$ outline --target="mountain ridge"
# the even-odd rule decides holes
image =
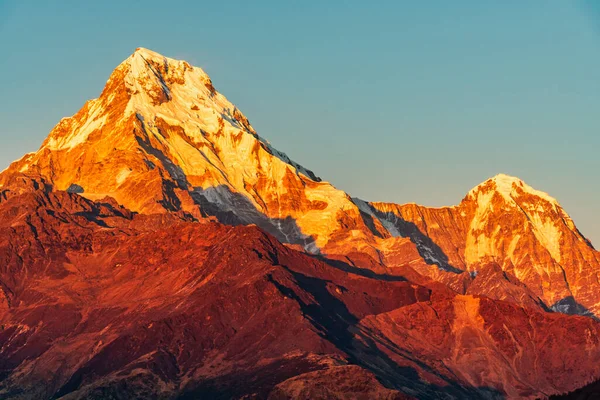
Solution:
[[[600,309],[600,297],[585,287],[598,278],[584,264],[600,268],[599,256],[557,201],[546,193],[534,189],[517,178],[500,173],[471,189],[457,206],[432,208],[413,204],[400,205],[354,199],[277,150],[258,134],[241,111],[216,90],[209,76],[202,69],[139,47],[132,55],[115,68],[99,98],[87,101],[78,113],[59,122],[37,152],[26,155],[0,174],[0,190],[21,174],[51,184],[54,189],[72,191],[92,200],[110,197],[135,212],[148,213],[180,212],[195,218],[211,218],[227,224],[255,224],[284,242],[311,253],[342,260],[379,273],[403,273],[407,268],[444,283],[461,293],[468,291],[481,268],[495,264],[529,289],[516,297],[537,303],[537,296],[546,307],[569,312],[597,313]],[[509,292],[521,291],[511,286]],[[561,261],[570,260],[564,268]],[[565,301],[574,307],[564,307]]]
[[[240,110],[217,91],[204,70],[140,47],[113,71],[100,96],[57,124],[37,152],[27,154],[0,174],[0,349],[0,395],[18,398],[154,397],[169,399],[203,396],[277,398],[348,395],[396,398],[538,398],[572,391],[599,378],[600,330],[600,256],[556,199],[516,178],[501,173],[472,188],[457,206],[439,207],[366,201],[352,197],[294,161],[260,136]],[[324,392],[322,388],[334,385],[339,389]]]

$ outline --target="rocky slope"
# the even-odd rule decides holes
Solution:
[[[0,277],[3,295],[0,311],[0,395],[4,398],[224,398],[255,396],[259,398],[440,398],[531,398],[570,391],[600,377],[600,324],[589,318],[537,311],[483,297],[459,295],[434,281],[425,287],[399,276],[385,275],[366,277],[360,269],[329,264],[285,246],[256,227],[232,227],[213,222],[191,221],[184,215],[136,215],[112,202],[92,202],[75,194],[37,190],[7,196],[0,204]]]

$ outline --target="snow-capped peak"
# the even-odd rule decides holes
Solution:
[[[471,190],[468,195],[468,197],[476,196],[477,193],[486,192],[492,190],[500,194],[504,199],[510,203],[515,202],[515,198],[519,197],[523,193],[537,197],[546,201],[554,206],[559,206],[558,201],[545,192],[537,190],[527,184],[519,178],[501,173],[484,182]]]
[[[144,48],[138,47],[131,55],[128,59],[124,60],[122,64],[128,64],[133,67],[137,61],[142,60],[145,62],[137,66],[142,67],[136,70],[132,68],[132,72],[138,72],[141,70],[145,70],[155,65],[164,65],[166,68],[170,65],[177,65],[187,63],[186,61],[170,58],[163,55],[154,51]]]
[[[524,186],[524,182],[521,179],[501,173],[490,179],[495,183],[497,191],[506,196],[510,196],[513,190],[513,185],[517,185],[517,186],[522,188]]]
[[[136,48],[132,56],[136,56],[138,55],[148,59],[152,58],[161,60],[166,59],[172,61],[176,61],[173,59],[171,59],[149,49],[143,47],[139,47],[137,48]]]
[[[160,79],[164,79],[170,77],[181,84],[185,82],[182,79],[184,74],[189,71],[193,71],[194,74],[201,76],[204,80],[209,79],[205,71],[198,67],[193,67],[184,60],[179,60],[167,57],[146,48],[138,47],[133,54],[121,64],[128,66],[128,73],[136,77],[146,77],[149,73]]]
[[[146,48],[139,48],[113,70],[99,98],[87,102],[81,110],[72,117],[61,120],[35,155],[14,167],[16,171],[37,170],[51,177],[55,188],[65,190],[76,183],[89,198],[102,198],[109,195],[135,211],[142,212],[172,211],[229,213],[245,223],[259,223],[287,242],[299,242],[312,252],[314,240],[307,232],[319,238],[318,246],[324,246],[328,238],[336,229],[338,209],[354,207],[346,194],[321,181],[314,173],[291,160],[286,154],[276,149],[256,132],[242,112],[213,86],[209,76],[200,68],[192,66],[185,61],[168,58]]]

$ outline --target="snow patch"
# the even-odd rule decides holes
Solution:
[[[107,115],[100,115],[102,111],[95,100],[87,115],[82,121],[86,121],[81,125],[73,127],[70,134],[64,137],[50,137],[46,147],[52,150],[69,150],[86,142],[90,134],[97,130],[102,128],[106,121]]]
[[[534,214],[529,216],[534,227],[533,232],[540,243],[545,247],[556,262],[560,264],[561,260],[561,251],[560,244],[562,233],[555,223],[550,217],[539,214]]]
[[[124,168],[120,170],[116,177],[116,183],[118,186],[122,184],[132,172],[129,168]]]
[[[391,217],[397,220],[397,216],[392,213],[387,213],[385,218],[379,218],[373,211],[370,205],[365,201],[358,198],[352,198],[355,205],[363,212],[375,219],[379,220],[384,227],[389,233],[393,237],[403,237],[393,222],[386,217]]]

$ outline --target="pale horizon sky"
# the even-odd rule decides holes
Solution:
[[[86,100],[97,97],[113,69],[138,47],[146,47],[169,57],[183,59],[206,70],[219,90],[243,111],[258,132],[277,148],[350,195],[368,200],[440,206],[458,204],[471,188],[500,172],[515,176],[558,199],[584,235],[600,248],[600,156],[600,3],[591,0],[453,1],[288,1],[127,1],[82,2],[67,0],[59,2],[0,0],[0,74],[3,78],[0,105],[1,136],[0,171],[27,152],[35,151],[61,117],[74,115]]]

